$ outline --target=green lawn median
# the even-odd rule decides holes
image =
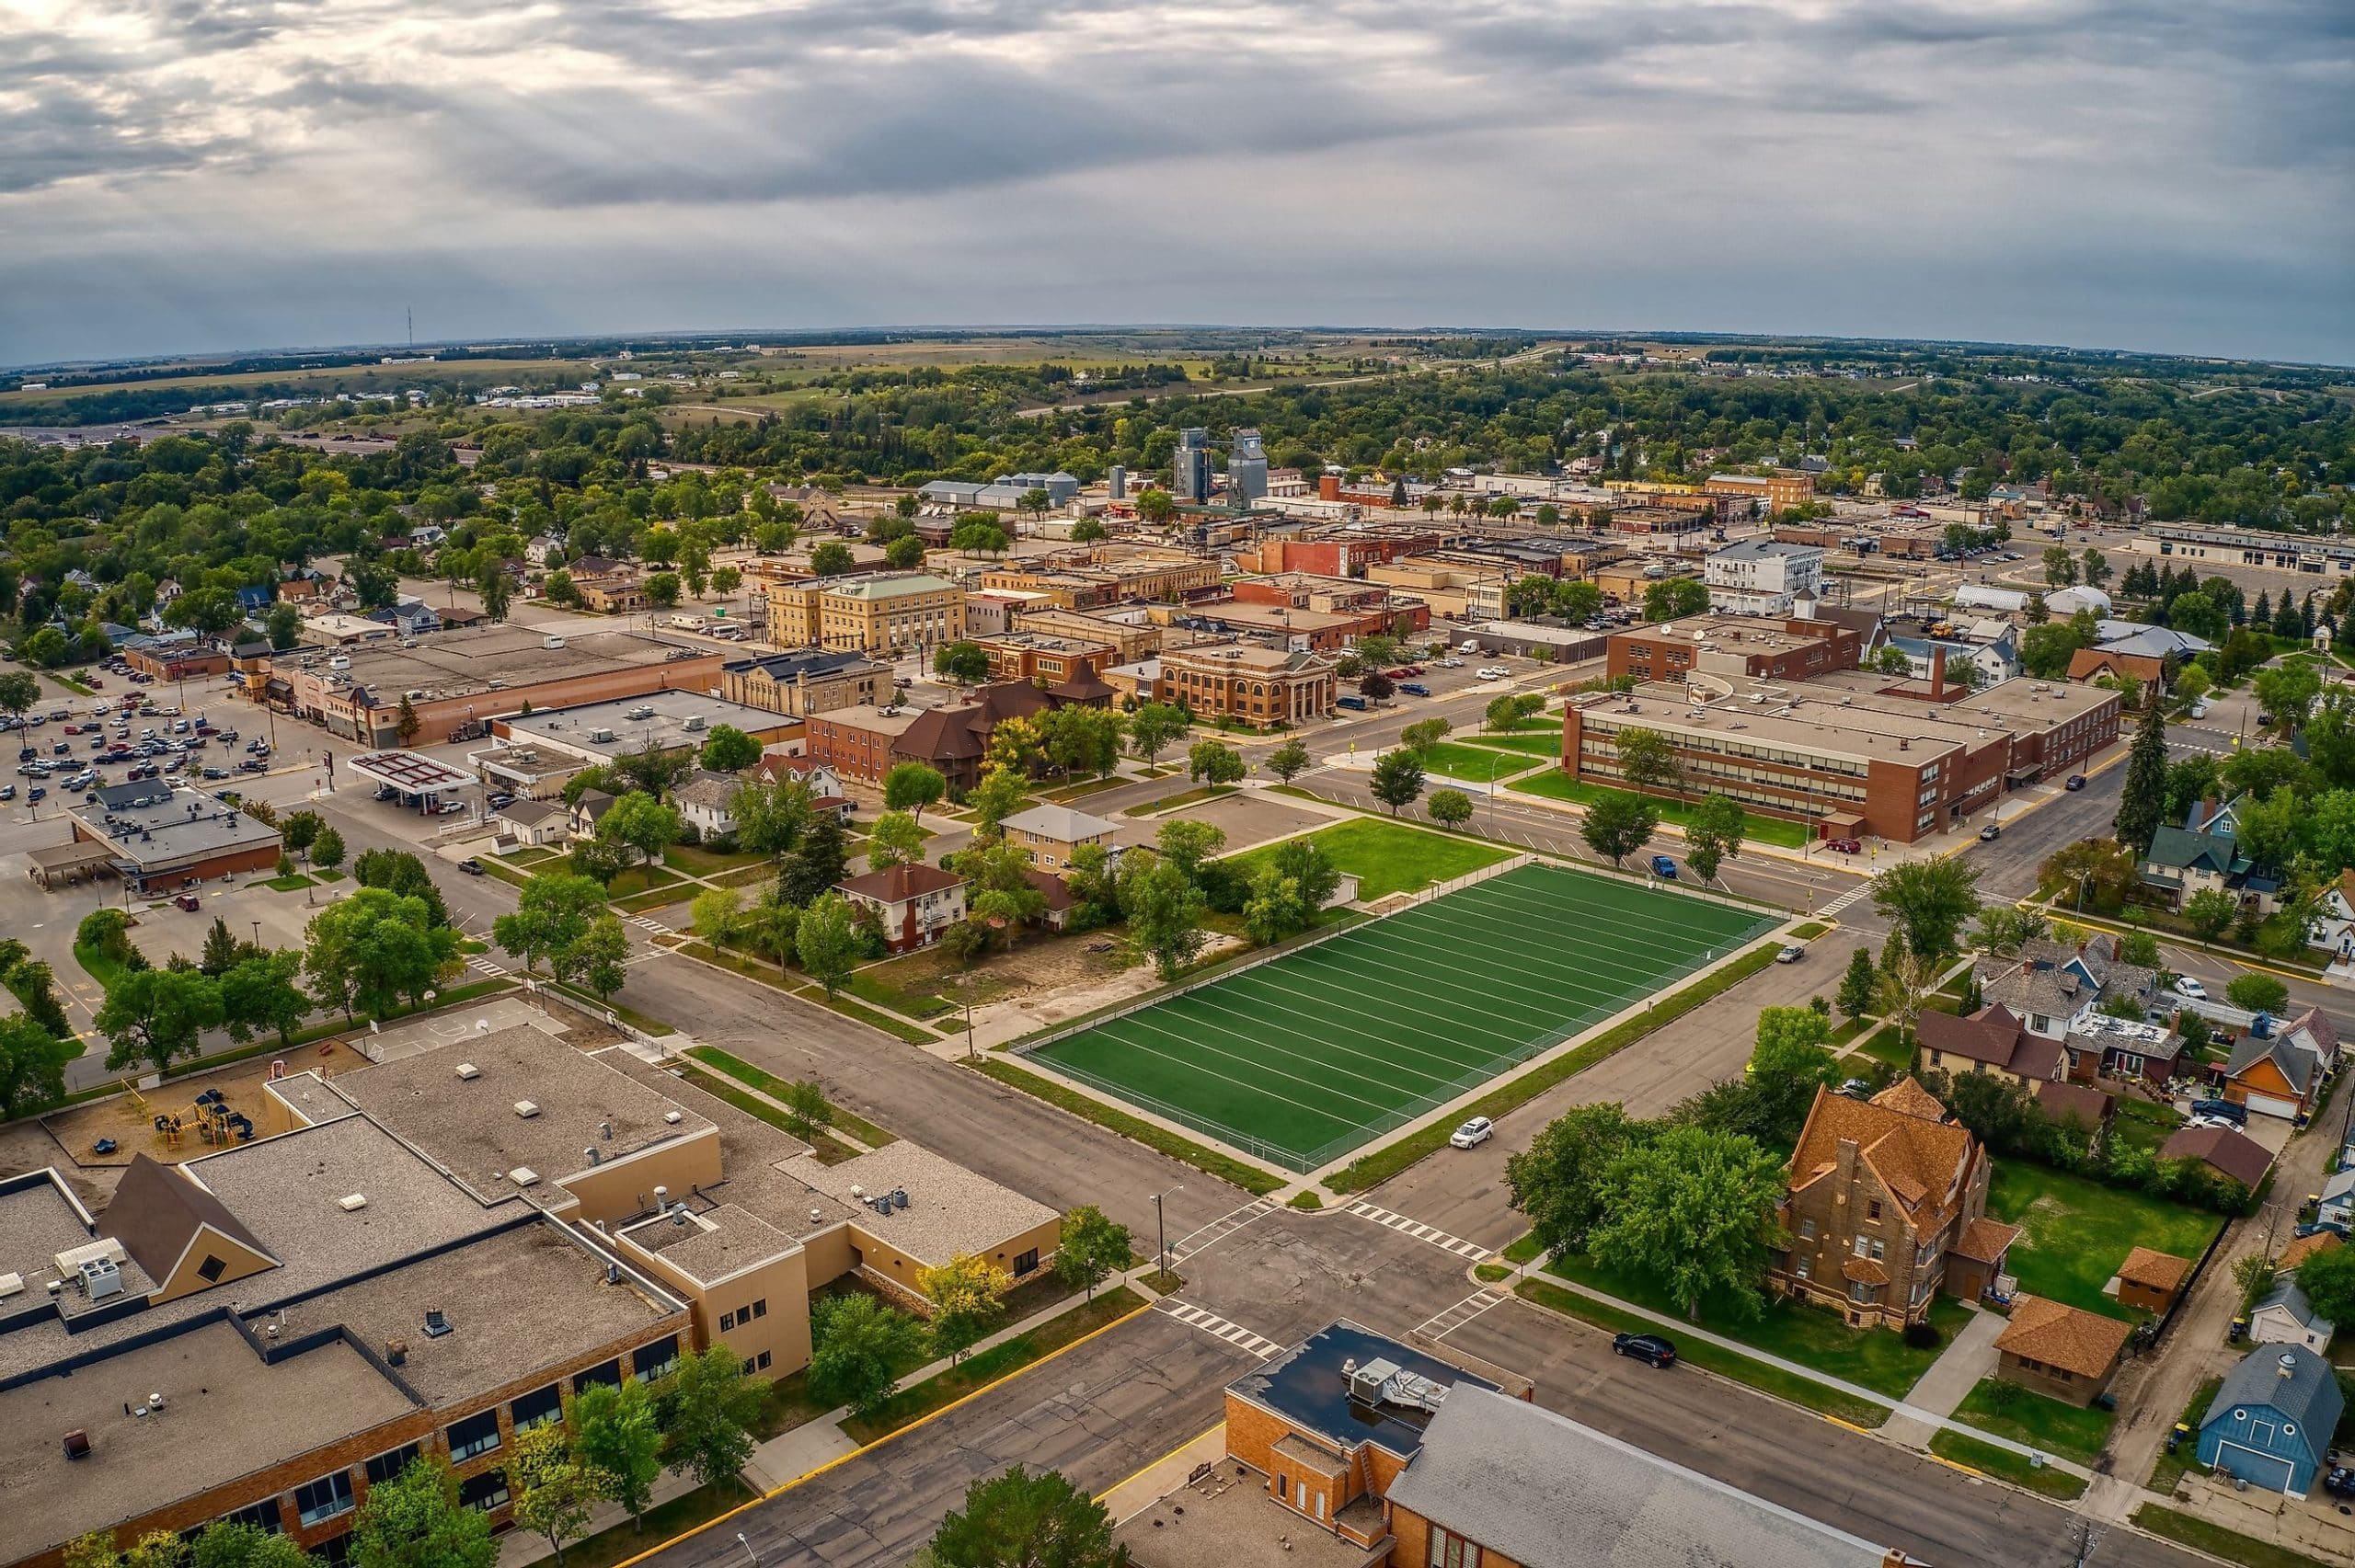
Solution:
[[[1878,1428],[1888,1417],[1890,1409],[1711,1344],[1687,1338],[1676,1340],[1679,1359],[1802,1407],[1859,1427]],[[1614,1333],[1660,1333],[1660,1325],[1645,1316],[1621,1310],[1547,1282],[1530,1280],[1517,1287],[1517,1294],[1533,1304]]]
[[[1082,1301],[1047,1322],[1004,1341],[922,1382],[902,1389],[877,1412],[843,1421],[842,1429],[862,1446],[876,1441],[1034,1364],[1147,1305],[1143,1299],[1123,1286],[1098,1292],[1092,1301]]]
[[[2323,1560],[2299,1552],[2294,1549],[2248,1537],[2193,1515],[2156,1504],[2143,1504],[2131,1516],[2131,1523],[2151,1533],[2246,1568],[2320,1568]]]
[[[2072,1500],[2081,1496],[2088,1485],[2083,1479],[2051,1467],[2035,1465],[2024,1455],[1945,1428],[1934,1435],[1929,1445],[1932,1453],[1970,1469],[2051,1498]]]
[[[1285,1178],[1222,1153],[1146,1120],[1088,1096],[1056,1082],[1013,1065],[999,1056],[985,1054],[965,1064],[977,1071],[1259,1196],[1287,1185]]]

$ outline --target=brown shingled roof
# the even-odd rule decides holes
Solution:
[[[2118,1269],[2118,1276],[2121,1282],[2140,1285],[2154,1290],[2171,1290],[2178,1285],[2190,1266],[2189,1260],[2138,1245],[2131,1250]]]
[[[133,1156],[104,1215],[103,1230],[118,1241],[147,1274],[159,1283],[167,1280],[201,1226],[208,1226],[259,1256],[278,1260],[215,1195],[177,1167],[165,1165],[142,1153]]]
[[[2277,1264],[2278,1269],[2282,1272],[2292,1270],[2315,1254],[2341,1245],[2341,1239],[2331,1230],[2318,1230],[2306,1236],[2293,1238],[2284,1249]]]
[[[2109,1372],[2133,1328],[2128,1322],[2039,1298],[2021,1296],[2013,1302],[2010,1323],[1993,1343],[1996,1349],[2088,1378],[2100,1379]]]
[[[860,895],[886,903],[902,903],[926,893],[942,891],[963,884],[965,878],[921,862],[897,864],[838,882],[835,888],[846,893]]]
[[[2162,1160],[2197,1159],[2254,1191],[2271,1165],[2271,1155],[2259,1144],[2239,1133],[2222,1127],[2185,1127],[2174,1133],[2159,1150]]]
[[[1973,1261],[1994,1263],[2001,1260],[2009,1247],[2022,1232],[2020,1227],[2008,1225],[1982,1217],[1974,1219],[1963,1229],[1951,1246],[1950,1251]]]
[[[1909,1076],[1900,1078],[1872,1097],[1872,1103],[1906,1115],[1938,1121],[1947,1120],[1947,1114],[1942,1103],[1915,1079]]]
[[[1936,1230],[1946,1221],[1950,1200],[1957,1195],[1973,1149],[1973,1139],[1964,1127],[1896,1107],[1919,1104],[1913,1096],[1888,1092],[1872,1101],[1858,1101],[1820,1089],[1790,1163],[1790,1185],[1796,1192],[1835,1170],[1841,1143],[1853,1140],[1858,1147],[1859,1159],[1897,1199],[1907,1220],[1917,1231]]]

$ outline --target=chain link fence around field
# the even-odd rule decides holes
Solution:
[[[1283,1170],[1304,1174],[1391,1132],[1421,1120],[1459,1097],[1581,1034],[1627,1005],[1624,1004],[1539,1034],[1342,1135],[1303,1151],[1282,1147],[1199,1113],[1175,1105],[1063,1060],[1049,1059],[1051,1070],[1113,1099],[1144,1110]],[[1041,1047],[1258,967],[1252,963],[1173,990],[1017,1047],[1017,1054],[1028,1058]],[[1714,946],[1651,982],[1655,1000],[1719,961],[1721,956]],[[1532,856],[1520,856],[1514,865],[1486,868],[1444,886],[1451,892],[1532,862]],[[1724,956],[1731,956],[1775,923],[1763,918],[1752,930],[1727,937]]]

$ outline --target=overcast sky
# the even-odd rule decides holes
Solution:
[[[2355,362],[2355,6],[2343,0],[0,0],[0,362],[399,339],[411,305],[419,339],[701,328],[1092,322],[1583,326],[1964,338]]]

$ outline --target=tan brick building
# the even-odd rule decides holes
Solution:
[[[1260,729],[1299,726],[1330,715],[1338,693],[1337,659],[1318,653],[1281,651],[1247,644],[1223,644],[1164,652],[1159,661],[1158,700],[1183,704],[1200,717],[1227,717]]]
[[[1913,1080],[1906,1077],[1867,1102],[1820,1090],[1792,1158],[1788,1191],[1776,1218],[1787,1240],[1768,1271],[1773,1288],[1841,1311],[1852,1326],[1901,1326],[1924,1320],[1937,1291],[1975,1301],[1994,1281],[2018,1230],[1984,1218],[1991,1162],[1977,1139]]]
[[[763,584],[767,604],[769,640],[780,646],[861,651],[871,656],[926,651],[965,636],[964,588],[927,572],[870,572],[833,578],[768,578]]]
[[[862,650],[802,650],[729,661],[721,670],[718,691],[725,700],[797,717],[886,699],[891,692],[891,670],[867,658]]]

